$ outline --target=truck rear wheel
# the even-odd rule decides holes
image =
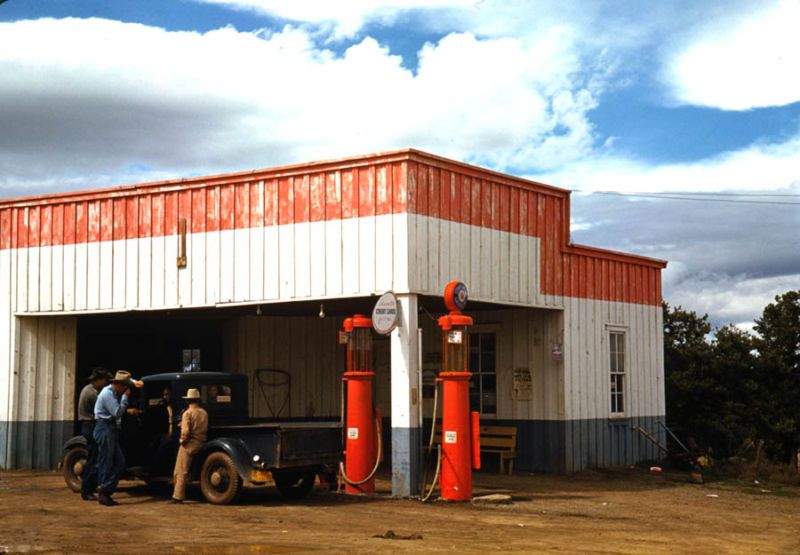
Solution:
[[[316,471],[282,471],[280,472],[273,472],[273,476],[278,490],[284,499],[302,499],[308,496],[311,492],[314,486],[316,475]]]
[[[232,503],[239,495],[242,485],[242,480],[232,459],[225,452],[213,452],[205,460],[201,470],[200,481],[201,491],[206,500],[213,504],[222,505]]]
[[[88,456],[88,450],[82,446],[77,446],[69,449],[64,455],[62,462],[62,468],[63,474],[67,487],[72,491],[77,493],[81,492],[81,478]]]

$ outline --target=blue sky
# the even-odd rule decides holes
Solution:
[[[800,37],[800,2],[591,2],[500,0],[353,0],[349,2],[261,0],[144,0],[133,2],[86,0],[7,0],[0,9],[0,197],[245,169],[403,147],[414,147],[580,191],[573,196],[573,240],[670,259],[664,280],[667,301],[710,314],[715,325],[734,323],[746,328],[775,294],[800,287]],[[591,192],[708,193],[715,202],[602,195]]]

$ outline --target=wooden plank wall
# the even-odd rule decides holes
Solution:
[[[663,318],[660,306],[570,298],[567,302],[564,318],[565,326],[565,398],[567,419],[573,421],[573,425],[567,428],[567,443],[569,456],[566,461],[568,471],[591,467],[601,467],[632,462],[639,456],[658,457],[653,447],[640,434],[632,435],[631,426],[637,423],[647,426],[648,430],[659,438],[664,432],[655,426],[655,421],[665,415],[663,349]],[[610,413],[610,392],[608,336],[611,329],[626,332],[626,356],[625,413],[623,417],[612,417]]]
[[[263,315],[259,316],[245,316],[232,319],[225,325],[223,342],[224,348],[223,359],[225,370],[245,374],[249,377],[251,398],[250,408],[251,416],[262,417],[276,416],[300,418],[325,417],[338,417],[340,404],[340,381],[344,371],[345,359],[344,346],[338,344],[338,331],[342,326],[342,319],[331,317],[321,319],[315,316],[303,317],[299,316],[281,317]],[[269,368],[288,371],[291,376],[291,398],[286,410],[277,415],[272,413],[280,404],[280,388],[267,387],[263,390],[258,384],[256,369]]]
[[[567,400],[566,412],[571,419],[609,418],[610,414],[609,387],[609,361],[608,334],[611,328],[625,332],[627,373],[626,396],[626,416],[657,416],[665,414],[663,373],[663,319],[661,307],[579,299],[569,299],[565,315],[565,362],[567,369],[565,396]]]
[[[0,205],[0,251],[13,258],[17,287],[11,310],[18,313],[27,312],[142,309],[209,305],[224,303],[372,293],[407,288],[407,260],[405,246],[405,163],[384,163],[324,172],[306,172],[266,179],[184,187],[171,186],[86,195],[75,200],[59,199]],[[187,220],[187,269],[177,269],[179,221]]]
[[[19,355],[15,369],[13,389],[15,395],[12,401],[9,420],[14,424],[12,441],[14,462],[12,466],[24,468],[45,468],[51,466],[52,461],[60,458],[65,430],[70,429],[75,416],[73,401],[75,386],[75,349],[77,329],[77,321],[75,317],[24,318],[19,318],[19,331],[16,342]]]
[[[513,309],[511,310],[481,311],[469,312],[475,322],[473,332],[495,332],[497,339],[497,357],[496,362],[497,378],[498,411],[495,418],[499,420],[556,420],[565,418],[563,393],[564,387],[564,371],[563,362],[553,360],[550,355],[550,344],[561,336],[562,323],[561,310]],[[513,372],[515,368],[527,368],[531,373],[533,384],[533,397],[530,401],[512,400]],[[436,323],[428,318],[420,318],[423,331],[423,361],[428,353],[441,353],[441,330]],[[427,418],[432,410],[432,403],[427,400],[425,408]]]
[[[569,234],[570,200],[568,191],[507,178],[495,173],[433,159],[420,159],[408,163],[408,204],[409,218],[410,281],[412,290],[440,295],[442,285],[452,279],[460,279],[469,285],[474,299],[512,302],[541,307],[564,307],[563,296],[657,305],[661,303],[660,262],[625,254],[571,244]]]
[[[629,369],[627,403],[629,416],[655,416],[664,414],[663,393],[663,355],[654,348],[661,324],[660,309],[620,303],[588,301],[574,299],[565,312],[557,310],[519,309],[473,312],[475,331],[494,331],[497,336],[498,420],[572,420],[605,419],[609,417],[609,405],[607,345],[607,324],[622,326],[627,332]],[[289,370],[293,376],[291,416],[338,415],[338,381],[344,369],[344,348],[335,341],[342,322],[339,318],[247,316],[231,320],[225,330],[225,366],[227,370],[245,373],[253,380],[255,368],[267,367]],[[529,401],[512,401],[512,381],[514,368],[530,368],[533,380],[533,398]],[[441,349],[441,330],[430,318],[421,318],[424,354],[439,353]],[[387,409],[390,385],[387,372],[377,378],[378,398],[383,399]],[[553,343],[563,343],[563,361],[553,359],[551,353]],[[255,400],[254,415],[266,416],[263,401]]]
[[[11,420],[12,382],[14,375],[11,370],[13,366],[15,354],[14,339],[16,335],[17,320],[12,316],[12,299],[16,294],[14,287],[16,268],[14,267],[15,259],[10,250],[0,250],[0,422]],[[0,445],[0,455],[5,454],[6,445]],[[0,444],[6,438],[0,438]],[[0,465],[4,457],[0,456]]]
[[[541,375],[533,379],[543,398],[529,404],[501,403],[499,417],[511,419],[599,419],[607,396],[599,368],[606,323],[621,323],[629,327],[634,360],[648,373],[630,376],[632,409],[647,415],[663,414],[663,347],[658,308],[661,301],[661,263],[569,243],[569,192],[411,151],[338,163],[154,185],[16,201],[0,201],[0,418],[50,417],[45,411],[63,414],[59,404],[43,409],[25,389],[38,374],[14,377],[15,357],[30,362],[35,344],[50,345],[50,336],[69,337],[69,332],[49,332],[48,325],[16,320],[14,314],[168,308],[379,293],[389,289],[440,295],[446,281],[462,278],[470,287],[473,299],[559,309],[565,312],[485,313],[503,329],[500,387],[510,391],[508,370],[519,364],[541,365]],[[338,415],[338,384],[329,367],[341,368],[341,350],[335,343],[310,357],[307,340],[320,336],[320,348],[334,340],[338,326],[310,319],[289,319],[281,326],[276,319],[241,318],[225,332],[238,350],[228,355],[231,366],[250,373],[262,365],[284,365],[297,374],[297,388],[308,396],[291,400],[292,416]],[[186,219],[188,267],[176,268],[179,224]],[[558,365],[547,359],[548,345],[562,337],[566,359]],[[265,409],[254,400],[257,413]]]

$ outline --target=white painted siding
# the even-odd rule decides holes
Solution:
[[[660,416],[665,414],[663,394],[663,338],[662,307],[582,299],[568,299],[564,317],[565,325],[564,352],[566,372],[565,382],[566,415],[568,419],[604,419],[610,416],[609,390],[610,386],[608,343],[609,325],[626,333],[626,354],[625,417]]]
[[[103,310],[115,311],[161,309],[196,306],[211,306],[222,303],[283,301],[296,299],[378,294],[390,289],[401,292],[408,288],[408,256],[406,236],[407,215],[402,214],[214,232],[187,234],[187,268],[177,269],[178,236],[159,237],[4,250],[5,268],[10,270],[13,260],[16,273],[7,275],[4,291],[8,292],[12,281],[25,284],[18,289],[12,312],[30,315],[55,312],[72,313]]]
[[[560,308],[564,306],[563,297],[540,294],[539,238],[521,235],[413,214],[408,214],[408,249],[411,265],[409,269],[409,291],[440,296],[446,284],[455,278],[467,284],[472,300],[517,304],[537,307]]]

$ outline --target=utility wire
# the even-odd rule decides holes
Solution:
[[[800,194],[790,193],[783,194],[777,193],[764,193],[742,192],[726,192],[714,191],[710,192],[688,191],[676,191],[672,192],[656,191],[632,191],[628,192],[616,191],[598,191],[574,190],[574,192],[589,193],[598,192],[603,193],[626,194],[633,194],[637,195],[641,194],[650,195],[688,195],[711,196],[732,196],[755,197],[800,197]]]
[[[574,190],[577,192],[591,194],[596,194],[631,197],[676,200],[682,200],[700,202],[734,203],[741,204],[780,205],[791,205],[800,206],[800,202],[759,200],[720,198],[702,198],[695,196],[680,196],[684,193],[677,194],[661,193],[628,193],[613,191],[594,191]],[[692,193],[698,195],[703,195],[703,193]]]

